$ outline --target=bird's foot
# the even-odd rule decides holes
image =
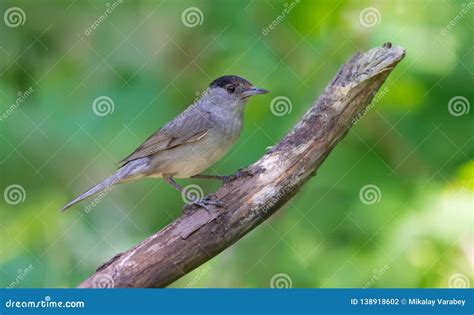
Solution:
[[[239,178],[248,176],[252,176],[256,174],[257,173],[252,170],[247,168],[243,169],[238,170],[235,174],[224,176],[221,176],[221,179],[224,183],[225,184],[235,180]]]
[[[185,208],[185,212],[192,211],[190,210],[194,210],[198,207],[203,209],[209,214],[211,214],[211,210],[209,206],[215,206],[220,208],[223,207],[224,203],[220,200],[219,200],[215,194],[204,197],[203,199],[202,199],[195,201],[187,206]]]
[[[212,194],[212,195],[207,196],[204,198],[193,203],[208,210],[206,206],[213,205],[217,207],[223,207],[224,203],[220,200],[218,199],[216,195]]]

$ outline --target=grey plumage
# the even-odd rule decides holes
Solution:
[[[173,178],[188,178],[205,170],[217,161],[229,150],[239,137],[242,127],[244,109],[249,97],[254,95],[267,93],[266,90],[254,88],[248,81],[236,76],[224,76],[213,81],[200,99],[190,106],[178,116],[157,131],[132,153],[121,161],[121,167],[114,174],[66,204],[61,210],[65,210],[76,203],[109,187],[123,182],[145,177],[151,177],[164,178],[172,181],[174,187],[180,189],[180,186],[173,182]]]
[[[117,170],[114,174],[110,176],[98,184],[89,189],[69,202],[64,206],[59,211],[64,211],[73,205],[89,197],[115,185],[120,183],[141,177],[140,170],[147,168],[149,163],[148,159],[142,159],[140,160],[136,160],[129,164],[125,165]]]

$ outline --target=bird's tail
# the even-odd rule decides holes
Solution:
[[[93,195],[110,188],[114,185],[119,183],[137,178],[140,172],[147,163],[140,163],[143,161],[135,161],[138,163],[130,163],[117,170],[114,174],[104,180],[77,197],[72,200],[60,209],[60,211],[64,211],[75,204]]]
[[[64,211],[75,204],[95,194],[110,188],[114,185],[120,182],[120,170],[114,174],[104,180],[98,184],[83,193],[72,200],[60,209],[60,211]]]

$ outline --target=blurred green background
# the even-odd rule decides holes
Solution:
[[[148,179],[118,186],[89,211],[85,211],[90,199],[63,213],[57,213],[60,206],[115,170],[117,162],[137,147],[145,138],[188,106],[213,79],[224,74],[237,74],[273,92],[251,100],[247,108],[243,133],[235,147],[207,173],[228,174],[257,160],[297,122],[335,74],[340,65],[358,51],[364,51],[388,41],[405,48],[408,53],[383,86],[373,105],[339,144],[314,177],[279,212],[226,251],[172,285],[176,287],[259,287],[280,286],[307,287],[466,287],[472,284],[474,259],[473,228],[474,180],[473,111],[470,107],[474,97],[473,2],[444,1],[286,1],[2,1],[0,27],[0,189],[0,286],[5,287],[73,287],[93,272],[97,266],[164,227],[180,215],[183,202],[179,193],[159,179]],[[275,96],[287,96],[292,103],[283,115],[273,115],[270,103]],[[97,115],[93,108],[95,98],[107,95],[114,104]],[[198,183],[207,194],[218,189],[219,183],[195,180],[179,180],[184,185]]]

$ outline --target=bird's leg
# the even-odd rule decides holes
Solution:
[[[227,180],[230,176],[211,175],[200,174],[196,174],[198,175],[191,176],[191,178],[206,179],[214,179],[223,181],[225,183],[229,181]]]
[[[210,175],[198,174],[190,177],[192,178],[205,179],[212,179],[221,180],[224,184],[232,181],[238,178],[245,176],[252,176],[256,174],[252,171],[248,169],[240,169],[240,170],[235,173],[236,174],[228,175]]]
[[[172,176],[164,176],[163,179],[181,193],[183,198],[186,203],[190,204],[194,204],[203,208],[207,211],[209,211],[209,210],[207,206],[210,205],[214,205],[218,207],[220,207],[224,204],[220,201],[218,200],[212,200],[208,197],[199,199],[194,196],[190,193],[186,191],[186,188],[185,188],[180,185],[174,180]]]
[[[172,176],[164,176],[163,178],[167,183],[171,185],[177,190],[182,193],[184,189],[184,188],[175,181]]]

